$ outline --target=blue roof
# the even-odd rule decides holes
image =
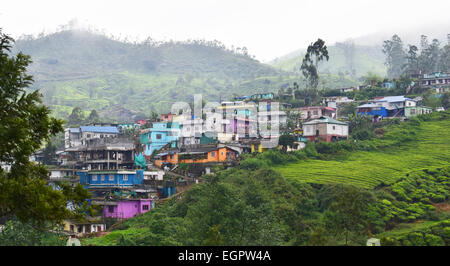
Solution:
[[[108,126],[81,126],[80,129],[84,132],[89,132],[106,133],[114,133],[118,134],[119,132],[117,128],[118,127]]]
[[[69,128],[69,131],[72,133],[79,133],[80,131],[80,129],[78,128]]]

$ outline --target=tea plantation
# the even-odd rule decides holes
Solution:
[[[412,171],[449,165],[450,157],[450,121],[446,113],[441,113],[439,118],[435,118],[415,123],[413,121],[389,128],[389,132],[384,138],[371,141],[377,148],[372,151],[358,151],[350,153],[345,158],[337,157],[330,160],[308,159],[284,165],[278,165],[274,168],[286,178],[302,182],[323,184],[336,183],[348,184],[370,189],[382,184],[389,185],[399,178]],[[406,136],[402,140],[401,135]]]

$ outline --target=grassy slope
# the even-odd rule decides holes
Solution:
[[[308,160],[282,166],[277,166],[275,169],[281,173],[284,177],[302,182],[317,183],[323,184],[332,183],[340,183],[351,184],[365,188],[373,188],[382,183],[389,184],[411,171],[416,170],[447,165],[449,164],[450,154],[450,120],[446,119],[441,121],[422,122],[420,129],[417,133],[417,141],[403,143],[397,146],[393,146],[377,151],[368,152],[362,151],[355,152],[351,154],[344,160]]]

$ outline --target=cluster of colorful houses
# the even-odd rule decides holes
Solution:
[[[290,134],[296,137],[295,147],[289,147],[287,151],[304,148],[307,141],[325,141],[330,142],[348,138],[349,132],[348,123],[338,117],[338,110],[344,106],[355,101],[345,96],[322,97],[322,105],[293,108],[288,104],[277,103],[274,93],[261,93],[248,96],[235,97],[233,101],[225,101],[197,115],[191,113],[177,112],[161,114],[155,121],[141,120],[133,124],[95,124],[65,129],[65,150],[57,152],[59,169],[51,169],[50,180],[59,180],[70,177],[74,184],[79,183],[89,190],[93,196],[89,202],[101,207],[100,217],[91,217],[82,222],[67,219],[65,229],[69,233],[79,235],[107,230],[105,219],[126,219],[149,211],[154,208],[157,200],[176,194],[179,185],[188,182],[196,182],[201,175],[210,173],[213,167],[219,165],[226,167],[234,166],[241,155],[246,153],[263,152],[269,149],[279,148],[277,139],[283,134]],[[424,106],[421,97],[409,98],[402,95],[396,96],[378,97],[368,101],[360,102],[356,109],[356,114],[373,117],[374,123],[380,119],[405,118],[432,112],[432,108]],[[287,130],[285,126],[291,118],[287,114],[294,114],[296,128]],[[174,173],[179,182],[166,179],[165,174]],[[135,137],[126,137],[124,131],[130,129],[135,130]],[[448,77],[440,75],[437,80],[449,83]],[[360,87],[342,89],[346,91],[360,90]],[[431,76],[422,82],[435,82]],[[272,126],[279,130],[266,130]]]

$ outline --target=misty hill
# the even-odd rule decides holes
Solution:
[[[386,68],[384,64],[385,58],[381,46],[370,46],[356,45],[349,42],[344,42],[331,45],[327,45],[330,59],[319,64],[319,69],[320,73],[327,74],[343,75],[353,79],[359,78],[365,75],[369,72],[382,76],[386,76]],[[276,68],[286,71],[291,71],[298,72],[300,68],[306,49],[300,49],[283,56],[274,60],[269,63]],[[354,69],[353,76],[351,69]]]
[[[133,113],[149,114],[150,110],[161,111],[168,111],[173,102],[191,100],[195,92],[210,100],[228,99],[234,92],[239,95],[260,92],[267,90],[276,91],[281,83],[285,83],[291,77],[287,76],[280,81],[278,74],[282,72],[259,62],[247,55],[246,51],[240,52],[228,50],[219,42],[194,41],[186,42],[170,42],[160,43],[150,40],[140,43],[132,43],[121,41],[88,31],[70,30],[36,38],[22,38],[16,41],[14,53],[18,51],[31,55],[33,62],[28,71],[35,78],[34,88],[40,89],[44,96],[44,103],[49,105],[58,117],[64,117],[76,106],[81,106],[84,110],[98,109],[103,116],[114,111],[116,119],[123,112],[125,118],[130,118],[127,110]],[[119,105],[123,110],[117,113]]]
[[[301,74],[276,68],[253,59],[244,48],[231,50],[217,41],[158,42],[151,39],[140,43],[133,43],[85,30],[65,30],[50,35],[37,37],[23,37],[16,41],[14,52],[19,51],[31,55],[33,62],[27,71],[33,76],[35,81],[33,88],[40,90],[44,96],[44,103],[52,108],[54,116],[66,118],[74,107],[79,106],[87,112],[95,108],[105,121],[130,121],[138,117],[148,116],[151,111],[168,112],[173,103],[179,101],[192,101],[194,94],[202,94],[207,101],[229,100],[234,95],[246,95],[263,92],[276,92],[281,88],[286,88],[296,82],[303,88],[304,84]],[[322,86],[334,88],[355,85],[355,80],[330,74]]]

